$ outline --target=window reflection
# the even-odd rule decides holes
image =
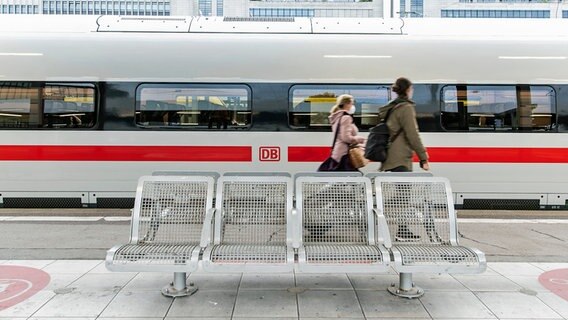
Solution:
[[[289,118],[290,126],[297,128],[329,130],[330,125],[328,118],[331,109],[336,102],[338,96],[344,94],[349,94],[353,96],[355,100],[356,111],[354,115],[355,124],[361,129],[366,129],[374,126],[379,123],[378,113],[378,109],[390,100],[390,91],[387,86],[365,85],[334,85],[330,86],[314,85],[300,85],[292,87],[291,92],[289,112]]]
[[[445,129],[450,130],[479,131],[510,131],[514,130],[549,131],[556,128],[556,117],[555,94],[551,87],[522,85],[512,86],[472,86],[459,85],[443,87],[442,95],[442,124]]]
[[[181,127],[201,129],[244,129],[250,127],[251,119],[250,95],[248,88],[244,86],[233,86],[229,85],[220,87],[177,85],[143,85],[139,90],[136,114],[136,121],[138,125],[148,127]]]
[[[5,128],[90,128],[94,126],[96,117],[95,106],[95,90],[93,85],[87,84],[35,84],[27,82],[19,82],[17,83],[0,83],[0,127]]]

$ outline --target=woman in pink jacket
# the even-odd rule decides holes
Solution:
[[[353,121],[353,115],[356,109],[355,108],[353,96],[345,94],[338,97],[336,105],[331,109],[329,119],[335,138],[337,130],[339,130],[332,149],[331,158],[338,163],[335,171],[358,171],[351,164],[348,153],[349,153],[349,144],[365,144],[365,138],[358,135],[358,129]]]

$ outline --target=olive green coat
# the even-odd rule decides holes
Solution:
[[[397,98],[385,106],[380,108],[379,113],[380,118],[384,119],[389,109],[394,108],[387,121],[387,127],[389,128],[391,139],[393,139],[396,133],[402,130],[396,139],[391,143],[387,153],[387,158],[382,164],[380,170],[383,171],[390,170],[403,165],[412,171],[412,162],[413,152],[416,152],[420,160],[428,160],[428,155],[420,137],[416,120],[415,103],[410,100],[401,98]]]

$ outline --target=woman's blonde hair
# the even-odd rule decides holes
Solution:
[[[337,97],[336,103],[329,112],[332,114],[336,112],[340,109],[342,109],[345,104],[349,103],[354,100],[352,96],[348,94],[344,94]]]

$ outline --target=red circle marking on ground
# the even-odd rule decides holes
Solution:
[[[41,270],[33,268],[21,266],[0,266],[0,311],[13,306],[29,298],[47,286],[50,280],[49,274]]]
[[[568,301],[568,269],[558,269],[550,271],[544,273],[539,276],[539,282],[546,288],[557,295],[564,299]]]

